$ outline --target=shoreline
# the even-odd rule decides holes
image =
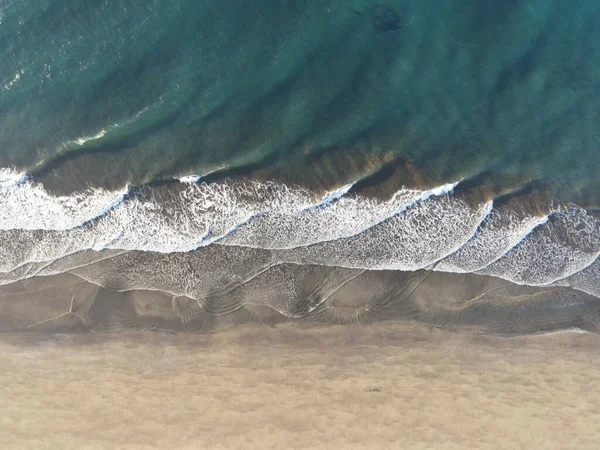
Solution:
[[[274,266],[266,270],[245,269],[255,273],[245,281],[234,284],[217,284],[219,271],[199,279],[194,296],[184,292],[165,293],[168,274],[173,271],[166,266],[157,276],[155,289],[137,287],[131,273],[120,279],[117,274],[121,271],[117,263],[112,274],[102,268],[98,270],[107,288],[70,273],[32,278],[0,287],[0,332],[26,332],[99,333],[108,337],[143,330],[153,333],[195,333],[211,335],[246,326],[267,327],[293,326],[309,330],[335,325],[349,327],[358,324],[386,324],[412,322],[454,332],[506,337],[558,332],[576,328],[594,334],[600,334],[598,298],[581,291],[561,286],[545,287],[520,286],[495,277],[427,271],[408,272],[392,271],[361,271],[336,267],[293,265]],[[156,263],[149,260],[147,254],[135,264],[146,261],[150,269]],[[190,263],[174,260],[177,265]],[[126,288],[125,282],[134,283]],[[147,270],[140,266],[141,274]],[[153,283],[147,277],[145,283]]]

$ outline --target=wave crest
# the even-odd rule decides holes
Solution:
[[[545,215],[503,205],[495,206],[492,200],[474,200],[468,191],[455,192],[456,182],[427,190],[402,188],[384,200],[365,196],[345,186],[321,195],[302,188],[271,182],[225,179],[209,183],[193,180],[150,187],[137,187],[115,192],[93,189],[66,197],[54,197],[27,176],[10,169],[2,169],[0,173],[0,198],[4,206],[0,213],[0,283],[5,284],[39,275],[47,275],[86,266],[85,259],[77,256],[91,252],[143,252],[167,255],[200,254],[208,247],[229,247],[233,253],[243,253],[242,247],[264,251],[269,263],[312,264],[360,270],[416,271],[426,269],[439,272],[474,273],[502,278],[521,285],[541,286],[563,284],[597,296],[597,261],[600,250],[600,221],[583,209],[570,205],[557,205]]]

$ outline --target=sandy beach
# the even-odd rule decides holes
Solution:
[[[2,358],[0,369],[0,439],[6,449],[181,449],[320,448],[503,449],[526,448],[549,449],[595,449],[600,438],[600,394],[597,388],[600,378],[600,338],[591,334],[568,333],[507,339],[450,333],[418,325],[388,323],[384,324],[317,327],[246,325],[216,334],[202,335],[156,333],[55,335],[6,333],[0,337]]]

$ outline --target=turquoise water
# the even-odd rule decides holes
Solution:
[[[600,4],[590,0],[572,5],[562,1],[385,1],[252,1],[94,1],[84,2],[3,0],[0,4],[0,167],[14,166],[35,174],[49,185],[60,178],[73,190],[88,184],[113,187],[190,174],[202,174],[221,167],[282,163],[297,154],[324,153],[342,146],[348,154],[393,152],[405,157],[444,181],[490,173],[550,182],[562,197],[597,206],[599,155],[597,79],[600,75]]]

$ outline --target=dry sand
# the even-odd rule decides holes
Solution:
[[[482,449],[597,449],[600,442],[600,337],[573,333],[505,339],[455,334],[414,325],[388,323],[363,326],[331,326],[320,328],[245,326],[218,334],[200,335],[150,333],[131,335],[70,335],[0,334],[0,440],[2,449],[215,449],[312,448],[351,449],[376,448],[445,449],[463,448]]]

